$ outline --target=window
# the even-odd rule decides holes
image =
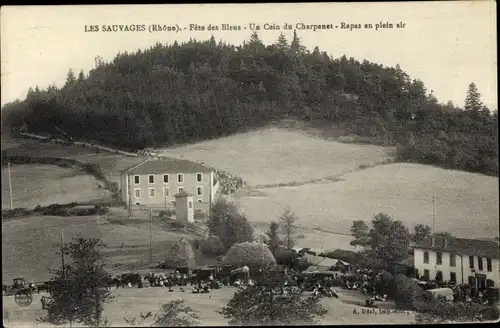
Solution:
[[[135,198],[140,198],[141,196],[141,192],[140,192],[141,190],[140,189],[136,189],[135,188],[134,193]]]
[[[166,187],[162,190],[164,190],[164,197],[169,197],[170,196],[169,193],[169,189],[170,188]]]
[[[150,184],[154,184],[154,175],[149,175],[149,182]]]
[[[179,174],[177,175],[178,179],[177,178],[178,182],[179,183],[183,183],[184,179],[183,178],[183,174]]]
[[[450,272],[450,282],[456,283],[456,273],[454,272]]]
[[[199,187],[201,186],[197,187],[197,194],[198,196],[202,196],[203,194],[203,187]]]
[[[164,183],[168,183],[169,181],[169,175],[168,174],[164,174],[163,177],[163,179]]]
[[[428,269],[425,269],[424,272],[424,279],[425,281],[429,281],[430,273]]]
[[[203,180],[203,174],[201,173],[197,173],[197,182],[202,182]]]
[[[492,260],[491,258],[487,258],[487,270],[488,272],[492,272]]]
[[[475,284],[475,277],[473,276],[468,276],[468,285],[470,286],[474,286]]]
[[[189,209],[192,209],[193,208],[193,204],[190,200],[189,205]]]
[[[469,256],[469,266],[472,270],[474,267],[474,258],[473,256]]]
[[[198,203],[202,203],[202,200],[200,199],[197,200]]]
[[[183,187],[178,187],[178,193],[182,192],[184,189]]]
[[[450,267],[455,267],[456,265],[456,255],[454,254],[450,254]]]
[[[424,252],[423,254],[423,258],[424,264],[428,264],[429,262],[429,254],[428,252]]]
[[[442,254],[441,252],[437,252],[436,255],[436,264],[438,265],[442,265]]]
[[[443,280],[443,275],[442,271],[438,271],[436,272],[436,276],[435,280],[439,282],[442,282]]]
[[[139,184],[140,182],[140,176],[139,175],[135,175],[134,178],[134,182],[135,184]]]
[[[483,259],[482,257],[478,257],[478,268],[479,270],[483,270]]]
[[[171,203],[174,207],[175,205],[175,201],[172,200]]]
[[[150,198],[154,198],[155,196],[155,189],[153,188],[149,188],[149,196]]]

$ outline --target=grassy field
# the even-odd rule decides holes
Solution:
[[[125,289],[116,289],[111,293],[115,297],[113,301],[105,306],[104,317],[108,319],[112,326],[128,326],[124,318],[130,319],[139,316],[141,312],[151,312],[155,313],[160,309],[161,305],[175,299],[185,299],[190,306],[199,311],[199,320],[201,325],[208,326],[227,325],[227,320],[217,313],[231,298],[235,290],[231,287],[225,287],[219,290],[213,290],[210,295],[204,294],[180,293],[176,287],[174,292],[169,292],[163,288]],[[350,300],[354,297],[344,294],[339,290],[339,299],[323,299],[322,303],[329,312],[317,322],[322,325],[333,324],[410,324],[414,319],[413,313],[393,313],[386,315],[363,314],[361,306],[343,303],[343,299]],[[43,327],[35,324],[35,318],[44,315],[45,311],[41,310],[40,295],[35,295],[33,303],[28,308],[20,308],[14,302],[13,297],[3,297],[4,305],[4,318],[7,311],[9,320],[5,321],[7,327],[15,327],[30,326]],[[144,326],[148,326],[151,321],[147,320]]]
[[[384,161],[391,157],[392,149],[377,146],[356,144],[346,144],[327,140],[317,137],[280,128],[267,128],[223,138],[202,142],[196,144],[162,150],[160,152],[165,155],[177,158],[202,161],[208,165],[234,173],[240,176],[251,186],[298,182],[304,182],[316,179],[328,178],[338,174],[348,172],[362,165]]]
[[[328,249],[341,248],[349,249],[350,236],[335,235],[330,232],[348,233],[353,220],[362,219],[370,222],[376,212],[384,212],[406,223],[411,230],[416,223],[432,224],[433,207],[432,202],[433,192],[436,196],[435,213],[437,230],[450,232],[458,236],[466,237],[491,238],[498,235],[499,223],[498,178],[416,164],[386,164],[394,149],[385,147],[339,142],[333,137],[321,137],[316,133],[306,133],[300,127],[296,130],[274,127],[186,146],[163,150],[164,155],[202,161],[209,165],[230,171],[246,180],[249,186],[246,190],[240,190],[233,199],[246,213],[259,231],[265,231],[269,222],[277,219],[286,206],[299,216],[298,226],[303,228],[297,241],[297,245]]]
[[[14,164],[12,170],[14,207],[33,207],[37,205],[46,205],[56,203],[66,203],[74,201],[110,200],[109,191],[98,186],[102,183],[80,170],[63,168],[52,165],[18,165]],[[68,146],[52,143],[42,143],[36,140],[24,139],[14,139],[7,137],[2,139],[2,149],[7,151],[10,155],[24,156],[64,158],[77,160],[83,163],[98,164],[103,174],[108,181],[120,183],[120,172],[144,160],[144,157],[133,157],[120,154],[115,154],[84,147]],[[8,180],[8,174],[6,169],[2,169],[2,208],[9,207]]]
[[[60,240],[60,233],[62,229],[66,241],[73,237],[92,237],[102,239],[107,247],[102,250],[108,259],[110,268],[138,261],[147,261],[149,254],[149,221],[146,215],[139,217],[131,223],[127,221],[125,210],[116,209],[105,216],[69,217],[30,217],[13,219],[2,223],[2,265],[3,283],[12,283],[12,279],[21,276],[29,280],[42,281],[50,278],[49,269],[60,267],[60,256],[58,252]],[[185,234],[174,231],[165,231],[158,219],[153,219],[152,231],[153,251],[156,259],[160,258],[172,245],[182,237],[190,239],[195,238],[191,235]]]
[[[284,208],[288,207],[300,217],[296,225],[343,233],[348,233],[353,220],[362,219],[370,222],[375,213],[382,212],[391,215],[396,219],[401,220],[411,229],[418,223],[432,225],[432,215],[433,211],[432,196],[436,194],[435,213],[437,231],[447,231],[457,236],[475,238],[492,238],[498,235],[499,223],[498,178],[413,164],[389,164],[343,175],[342,181],[319,184],[309,184],[296,187],[287,187],[260,189],[257,197],[242,195],[235,200],[253,221],[268,222],[272,219],[277,219]],[[312,247],[337,248],[341,242],[346,242],[350,239],[339,236],[329,241],[329,237],[323,238],[317,233],[310,232],[311,236],[307,238]]]
[[[35,140],[25,139],[7,139],[2,141],[2,149],[7,149],[9,154],[21,156],[65,158],[78,160],[84,163],[93,164],[98,164],[106,178],[111,174],[111,181],[119,181],[119,172],[127,168],[139,163],[146,158],[140,157],[135,157],[101,151],[97,151],[92,148],[68,146],[52,143],[43,143]]]
[[[63,204],[79,201],[78,202],[98,200],[109,200],[110,196],[109,191],[102,188],[102,184],[92,176],[80,170],[69,168],[64,168],[53,165],[47,165],[29,164],[27,165],[13,165],[11,169],[13,201],[15,207],[20,207],[31,208],[39,205],[43,206],[56,203]],[[10,204],[8,178],[8,168],[2,168],[2,208],[9,208]]]

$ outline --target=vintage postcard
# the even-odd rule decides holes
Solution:
[[[496,1],[444,1],[440,2],[53,6],[5,6],[1,8],[2,282],[3,325],[9,327],[136,326],[321,325],[445,323],[498,321],[500,284]]]

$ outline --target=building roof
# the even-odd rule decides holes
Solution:
[[[174,173],[208,173],[213,170],[201,164],[187,160],[180,159],[166,158],[161,159],[148,159],[145,161],[128,169],[126,172],[133,174],[151,174]]]
[[[301,257],[304,258],[310,265],[317,266],[325,266],[330,267],[335,266],[338,260],[325,257],[318,256],[307,254],[305,254]]]
[[[460,238],[452,237],[454,238],[446,238],[442,236],[436,236],[434,246],[432,245],[432,241],[431,237],[415,244],[415,248],[425,249],[448,252],[473,256],[479,256],[491,258],[500,258],[500,249],[499,244],[495,241]],[[444,244],[446,239],[446,245]]]
[[[396,264],[403,265],[409,267],[414,267],[414,256],[408,256],[406,259],[396,262]]]

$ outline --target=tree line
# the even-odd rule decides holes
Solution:
[[[494,175],[498,175],[497,112],[492,113],[481,101],[481,96],[474,83],[469,84],[464,108],[459,108],[451,103],[440,104],[432,93],[427,90],[422,81],[410,78],[400,67],[386,67],[366,60],[360,61],[344,56],[335,58],[316,47],[312,51],[306,50],[296,32],[290,42],[282,33],[274,44],[264,45],[257,34],[253,33],[249,40],[238,46],[216,41],[213,36],[204,42],[192,39],[184,43],[160,44],[132,53],[119,53],[111,62],[102,62],[88,74],[68,72],[66,83],[61,88],[51,85],[45,90],[30,88],[26,98],[5,105],[2,110],[4,127],[34,132],[67,133],[76,139],[93,140],[127,149],[132,149],[188,143],[225,136],[247,129],[263,126],[273,121],[289,117],[310,121],[324,121],[336,124],[355,134],[369,138],[378,143],[397,146],[399,159]]]

